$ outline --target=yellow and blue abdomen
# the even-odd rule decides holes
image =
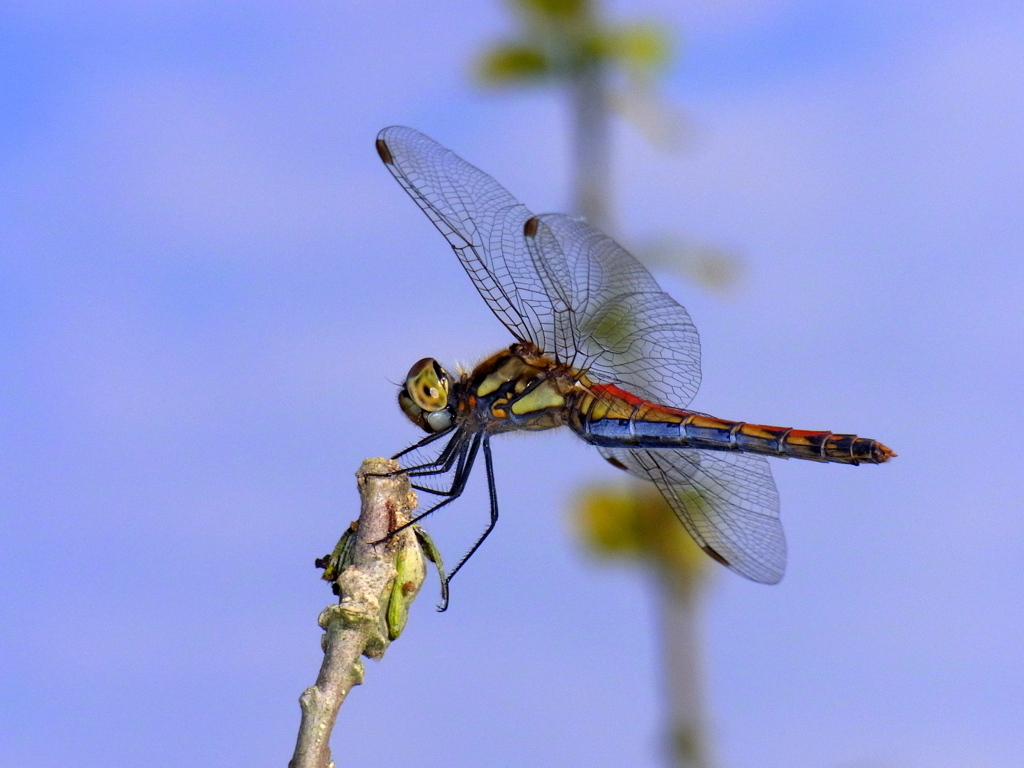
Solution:
[[[885,462],[893,454],[888,448],[876,441],[849,434],[838,434],[827,431],[810,431],[732,421],[659,405],[636,397],[612,385],[592,385],[576,406],[577,412],[569,423],[583,439],[595,445],[607,447],[632,447],[653,449],[688,448],[747,452],[779,457],[852,464]]]

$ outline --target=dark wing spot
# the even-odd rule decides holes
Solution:
[[[385,164],[392,165],[394,164],[393,158],[389,149],[383,139],[376,139],[376,149],[380,157]]]
[[[539,224],[537,217],[531,217],[524,223],[524,236],[531,238],[535,238]]]
[[[624,463],[613,457],[605,457],[606,461],[612,465],[624,471],[628,471],[627,467]]]
[[[721,555],[716,551],[709,546],[705,544],[700,546],[710,557],[723,565],[728,567],[729,565],[728,561]]]

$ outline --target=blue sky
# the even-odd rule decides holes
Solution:
[[[7,2],[0,18],[0,434],[0,763],[23,766],[283,764],[298,725],[297,697],[319,667],[318,611],[330,598],[311,565],[356,513],[353,473],[363,457],[391,453],[417,436],[395,406],[395,382],[423,355],[468,365],[508,342],[439,236],[381,166],[371,146],[379,128],[397,122],[419,127],[494,175],[534,210],[564,210],[568,198],[566,116],[557,93],[481,93],[466,74],[474,54],[512,28],[500,3],[162,2]],[[627,243],[669,232],[727,247],[745,258],[741,284],[719,297],[665,273],[663,284],[689,308],[703,338],[704,383],[694,406],[722,417],[861,433],[887,442],[901,457],[883,468],[774,463],[791,555],[786,580],[769,589],[720,572],[707,597],[708,676],[716,750],[729,768],[1014,766],[1024,763],[1023,503],[1016,443],[1023,427],[1020,202],[1024,197],[1024,11],[1014,2],[833,2],[782,0],[612,3],[613,17],[660,19],[680,30],[683,54],[662,89],[688,116],[687,143],[674,154],[650,145],[627,124],[615,128],[617,228]],[[657,600],[643,574],[592,562],[571,538],[565,512],[581,482],[615,478],[596,453],[565,435],[529,435],[495,443],[503,516],[498,530],[455,582],[451,611],[439,616],[425,594],[405,634],[345,705],[335,742],[340,764],[376,759],[459,765],[658,765]],[[431,528],[452,560],[485,522],[480,484]]]

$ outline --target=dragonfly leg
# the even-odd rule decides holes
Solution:
[[[441,501],[397,528],[376,544],[389,539],[398,533],[419,522],[434,512],[456,500],[463,492],[465,488],[481,443],[482,433],[474,435],[472,441],[468,443],[464,443],[460,452],[460,458],[458,470],[452,486],[447,492],[447,497]]]
[[[453,454],[441,469],[428,472],[413,473],[414,477],[432,474],[438,474],[449,471],[457,458],[458,462],[452,484],[447,490],[441,490],[411,483],[410,485],[413,489],[437,496],[448,497],[461,493],[461,489],[457,489],[458,478],[462,477],[469,478],[466,473],[465,464],[469,455],[470,443],[464,443],[458,454]]]
[[[445,430],[427,435],[426,437],[393,455],[391,458],[395,460],[419,448],[421,448],[448,434],[456,427],[452,426]]]
[[[461,470],[461,466],[465,459],[471,441],[467,440],[466,436],[459,434],[457,440],[453,440],[438,459],[434,463],[421,465],[419,469],[414,467],[404,470],[412,477],[419,477],[444,474],[450,471],[453,465],[458,461],[460,466],[456,470],[456,478]],[[445,492],[439,492],[433,489],[412,485],[413,488],[438,495],[445,495]]]
[[[436,458],[431,461],[405,467],[385,475],[389,477],[404,474],[416,476],[435,474],[442,474],[449,471],[465,442],[465,436],[460,431],[456,433]],[[428,444],[440,436],[449,434],[451,429],[442,433],[438,433],[396,455],[399,456],[412,450]]]
[[[494,477],[492,456],[488,436],[484,434],[482,441],[488,487],[490,506],[490,520],[486,528],[479,538],[448,575],[445,580],[445,596],[448,591],[447,586],[454,576],[466,563],[482,544],[492,531],[498,521],[499,513],[497,495]],[[438,607],[438,611],[444,611],[447,607],[446,597]]]

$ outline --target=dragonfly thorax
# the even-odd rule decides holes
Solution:
[[[451,376],[432,358],[424,358],[413,365],[407,376],[405,384],[398,394],[399,405],[408,418],[427,432],[438,432],[446,430],[453,425],[455,418],[455,404],[451,394]]]

